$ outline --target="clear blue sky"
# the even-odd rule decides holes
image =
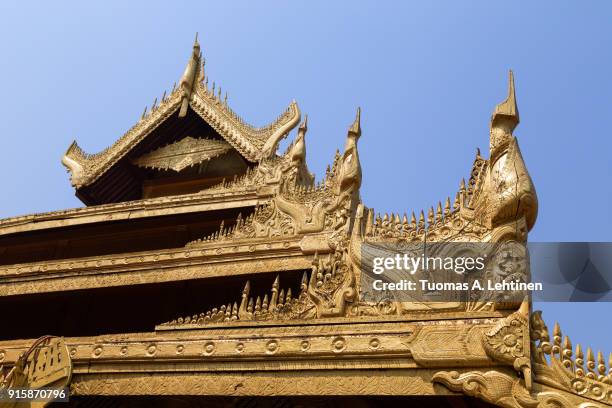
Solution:
[[[364,174],[362,198],[379,211],[407,211],[429,206],[455,193],[461,178],[468,175],[476,147],[488,152],[488,124],[493,107],[505,97],[508,68],[514,69],[521,122],[515,133],[536,186],[540,202],[539,218],[529,238],[534,241],[612,241],[610,133],[612,102],[612,3],[603,1],[423,2],[340,1],[190,2],[131,1],[127,2],[1,2],[0,7],[0,113],[0,217],[79,206],[59,158],[75,137],[86,150],[93,153],[111,144],[138,119],[143,109],[181,77],[196,30],[199,35],[210,76],[229,92],[231,107],[257,126],[273,120],[294,97],[309,116],[308,164],[319,176],[343,142],[356,107],[361,105],[363,134],[359,146]],[[605,325],[612,303],[541,306],[550,327],[556,319],[573,339],[609,351],[610,325]]]

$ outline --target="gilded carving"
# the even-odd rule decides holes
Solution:
[[[198,139],[190,137],[185,137],[179,141],[152,151],[134,160],[135,164],[141,167],[166,170],[170,169],[176,172],[212,159],[229,151],[231,147],[227,142],[219,140],[203,139]]]
[[[0,266],[0,295],[18,295],[109,286],[120,286],[275,273],[276,278],[267,292],[259,293],[252,277],[227,303],[156,326],[155,332],[63,339],[49,338],[19,357],[27,347],[23,341],[1,342],[0,362],[13,367],[1,386],[50,380],[69,381],[73,367],[76,374],[70,389],[77,395],[355,395],[454,395],[455,391],[502,407],[589,406],[610,405],[612,378],[601,353],[574,348],[556,325],[552,341],[538,311],[529,318],[529,302],[518,303],[474,295],[462,301],[436,302],[399,301],[390,298],[371,303],[358,298],[361,283],[362,243],[423,243],[474,242],[495,244],[486,275],[497,282],[525,279],[530,265],[518,262],[526,255],[507,256],[510,249],[522,246],[537,216],[537,196],[513,132],[519,120],[512,72],[507,99],[496,107],[491,119],[488,160],[477,151],[467,182],[462,179],[457,192],[426,210],[401,214],[377,213],[360,202],[362,175],[357,143],[361,135],[360,109],[348,130],[344,150],[337,152],[323,179],[317,182],[306,166],[307,117],[299,127],[295,138],[283,154],[277,154],[278,143],[299,124],[301,114],[295,101],[272,124],[258,129],[249,125],[230,108],[218,85],[209,86],[197,37],[179,86],[163,98],[114,144],[98,154],[88,155],[74,142],[62,159],[77,190],[91,185],[142,141],[167,120],[185,117],[191,109],[220,135],[218,140],[187,137],[136,157],[134,165],[177,172],[235,149],[249,163],[246,172],[195,193],[0,220],[0,235],[141,218],[241,208],[245,209],[230,226],[220,223],[218,231],[177,248]],[[52,355],[65,363],[29,379],[36,356]],[[282,279],[284,272],[303,271],[298,293]]]
[[[455,371],[441,371],[434,374],[432,380],[442,384],[450,389],[482,400],[500,407],[511,408],[541,408],[548,407],[571,408],[604,408],[601,404],[587,400],[565,392],[543,386],[539,386],[531,393],[526,389],[522,380],[501,372],[492,370],[485,372],[474,371],[462,373]]]
[[[256,128],[248,124],[227,105],[227,99],[222,99],[220,91],[216,95],[215,88],[209,89],[201,57],[200,46],[196,38],[191,55],[179,85],[168,96],[164,95],[158,105],[154,104],[148,114],[146,109],[140,121],[120,138],[115,144],[97,154],[87,154],[73,141],[62,159],[62,163],[71,173],[71,182],[75,187],[80,188],[91,184],[120,159],[135,145],[146,138],[158,125],[177,112],[180,117],[184,116],[189,106],[249,161],[258,162],[275,154],[279,141],[300,122],[300,112],[296,103],[292,102],[284,113],[279,116],[276,121],[262,128]]]
[[[522,374],[527,389],[530,390],[532,386],[532,377],[530,351],[529,326],[529,301],[525,299],[518,311],[499,321],[492,329],[485,333],[484,341],[486,353],[495,360],[507,363],[512,365],[516,371]]]
[[[548,329],[541,316],[541,311],[536,311],[531,316],[531,347],[534,358],[533,364],[535,379],[539,382],[555,388],[564,390],[573,394],[612,406],[612,370],[607,370],[606,363],[602,352],[597,352],[597,358],[591,348],[586,348],[586,356],[581,345],[577,344],[574,349],[568,336],[563,336],[560,327],[556,322],[553,331],[553,337],[551,342]],[[612,353],[608,361],[608,367],[612,367]]]

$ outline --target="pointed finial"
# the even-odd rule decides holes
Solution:
[[[572,359],[571,361],[572,353],[572,345],[569,336],[565,336],[563,342],[562,351],[561,356],[560,356],[564,366],[567,368],[571,368],[572,364]]]
[[[308,278],[307,273],[305,270],[302,276],[301,284],[300,286],[302,291],[306,290],[308,287]]]
[[[584,362],[584,355],[582,350],[582,346],[579,344],[576,345],[575,354],[576,358],[575,359],[575,372],[577,377],[581,377],[584,376],[584,370],[583,366]]]
[[[197,33],[194,41],[192,53],[180,81],[179,86],[183,93],[179,117],[186,117],[190,97],[194,89],[194,86],[200,74],[201,64],[201,55],[200,46],[198,42]]]
[[[285,304],[289,303],[291,301],[292,297],[292,293],[291,288],[288,288],[286,293],[285,300]]]
[[[588,373],[585,375],[589,378],[594,379],[595,377],[595,371],[594,373],[595,367],[595,362],[594,355],[592,350],[589,346],[587,349],[587,365]]]
[[[360,119],[361,110],[359,106],[357,109],[356,116],[355,120],[349,129],[349,134],[351,134],[358,138],[361,134]]]
[[[515,127],[519,122],[519,114],[516,99],[514,78],[513,71],[509,69],[508,92],[507,98],[504,101],[497,105],[493,114],[492,122],[496,120],[500,116],[505,116],[513,122]]]
[[[598,351],[597,356],[597,371],[599,375],[598,378],[601,382],[603,380],[606,373],[606,367],[603,353],[600,351]]]
[[[199,73],[198,80],[200,83],[204,83],[206,77],[205,70],[205,59],[201,56],[201,52],[200,50],[200,55],[201,63]]]

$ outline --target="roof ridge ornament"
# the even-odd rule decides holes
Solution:
[[[179,117],[185,117],[189,106],[189,101],[194,90],[196,82],[200,77],[200,73],[203,72],[202,55],[199,42],[198,41],[198,33],[196,33],[191,56],[188,62],[179,84],[179,87],[182,93],[181,107],[179,113]]]

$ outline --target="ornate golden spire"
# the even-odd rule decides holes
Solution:
[[[201,69],[201,63],[202,57],[197,33],[196,32],[192,53],[180,81],[179,87],[183,94],[182,98],[181,107],[179,113],[179,117],[183,117],[186,115],[189,104],[189,102]]]
[[[514,79],[512,70],[510,70],[509,75],[508,94],[506,99],[496,106],[491,118],[490,133],[490,158],[493,163],[508,146],[509,142],[512,138],[512,133],[519,122],[519,114],[516,101]]]

